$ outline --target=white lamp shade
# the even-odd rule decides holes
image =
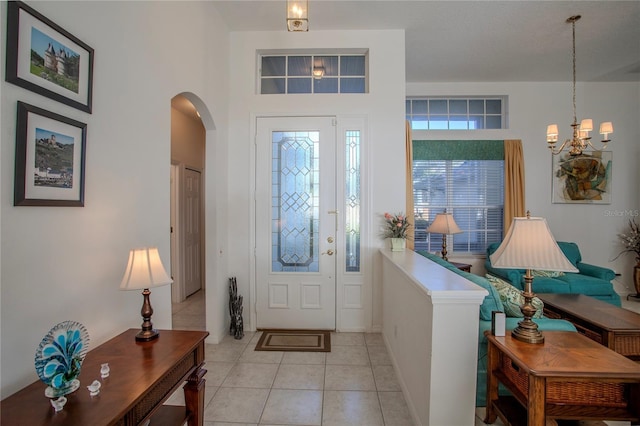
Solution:
[[[552,124],[547,126],[547,136],[558,136],[558,128],[557,124]]]
[[[121,290],[147,289],[164,285],[171,284],[172,280],[165,270],[156,247],[134,249],[130,251],[128,263],[120,286]]]
[[[612,122],[604,122],[600,124],[600,126],[599,133],[609,135],[607,134],[613,133],[613,129]]]
[[[592,119],[583,119],[580,124],[580,131],[588,132],[593,130],[593,123]]]
[[[492,267],[508,269],[532,269],[554,271],[579,272],[566,257],[556,242],[545,219],[540,217],[515,217],[508,233],[499,247],[490,257]]]
[[[457,234],[463,232],[458,226],[455,221],[451,213],[439,213],[426,231],[430,233],[448,234]]]

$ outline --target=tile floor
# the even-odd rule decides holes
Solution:
[[[253,351],[261,333],[247,332],[241,341],[228,336],[218,345],[207,344],[205,358],[207,366],[204,421],[206,426],[277,425],[341,425],[348,426],[363,425],[408,426],[413,425],[408,409],[380,334],[356,333],[332,333],[332,353],[262,352]],[[173,325],[175,329],[205,330],[204,292],[200,291],[181,303],[173,305]],[[579,426],[627,426],[630,422],[581,422]],[[484,407],[476,407],[475,426],[484,426]],[[623,299],[623,307],[640,313],[640,303]],[[175,405],[184,405],[181,389],[166,402]],[[499,418],[494,425],[503,426]]]

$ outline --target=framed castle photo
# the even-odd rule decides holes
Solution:
[[[581,154],[573,156],[564,152],[557,155],[552,155],[552,202],[570,204],[611,204],[611,196],[612,151],[585,151]]]
[[[8,1],[7,6],[7,42],[6,81],[91,114],[92,107],[93,49],[27,5],[19,1]]]
[[[18,102],[17,109],[15,178],[14,183],[14,206],[51,206],[84,207],[84,189],[86,133],[87,125],[77,121],[22,102]]]

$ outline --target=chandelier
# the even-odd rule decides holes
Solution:
[[[576,15],[568,18],[566,22],[572,24],[573,44],[572,58],[573,62],[573,122],[571,125],[573,134],[571,139],[567,139],[556,150],[555,146],[558,141],[558,128],[557,124],[552,124],[547,126],[547,140],[548,146],[554,155],[560,154],[565,148],[569,148],[569,154],[572,156],[580,155],[583,151],[589,147],[596,151],[606,149],[607,143],[611,141],[607,136],[613,132],[612,122],[604,122],[600,124],[599,133],[603,136],[602,143],[604,144],[601,149],[595,148],[591,143],[591,139],[589,132],[593,131],[593,121],[590,119],[584,119],[578,124],[576,116],[576,64],[575,41],[575,24],[581,17],[581,15]]]

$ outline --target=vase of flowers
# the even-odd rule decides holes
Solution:
[[[626,233],[620,233],[618,235],[624,248],[614,259],[615,260],[621,255],[627,253],[634,253],[636,257],[636,264],[634,267],[633,276],[633,280],[636,292],[635,298],[640,298],[640,228],[634,219],[629,221],[630,230]]]
[[[408,231],[411,225],[410,224],[405,216],[401,214],[392,215],[388,213],[384,213],[384,218],[386,226],[385,225],[384,237],[390,239],[391,243],[391,251],[404,251],[406,247],[406,240],[408,237]]]

